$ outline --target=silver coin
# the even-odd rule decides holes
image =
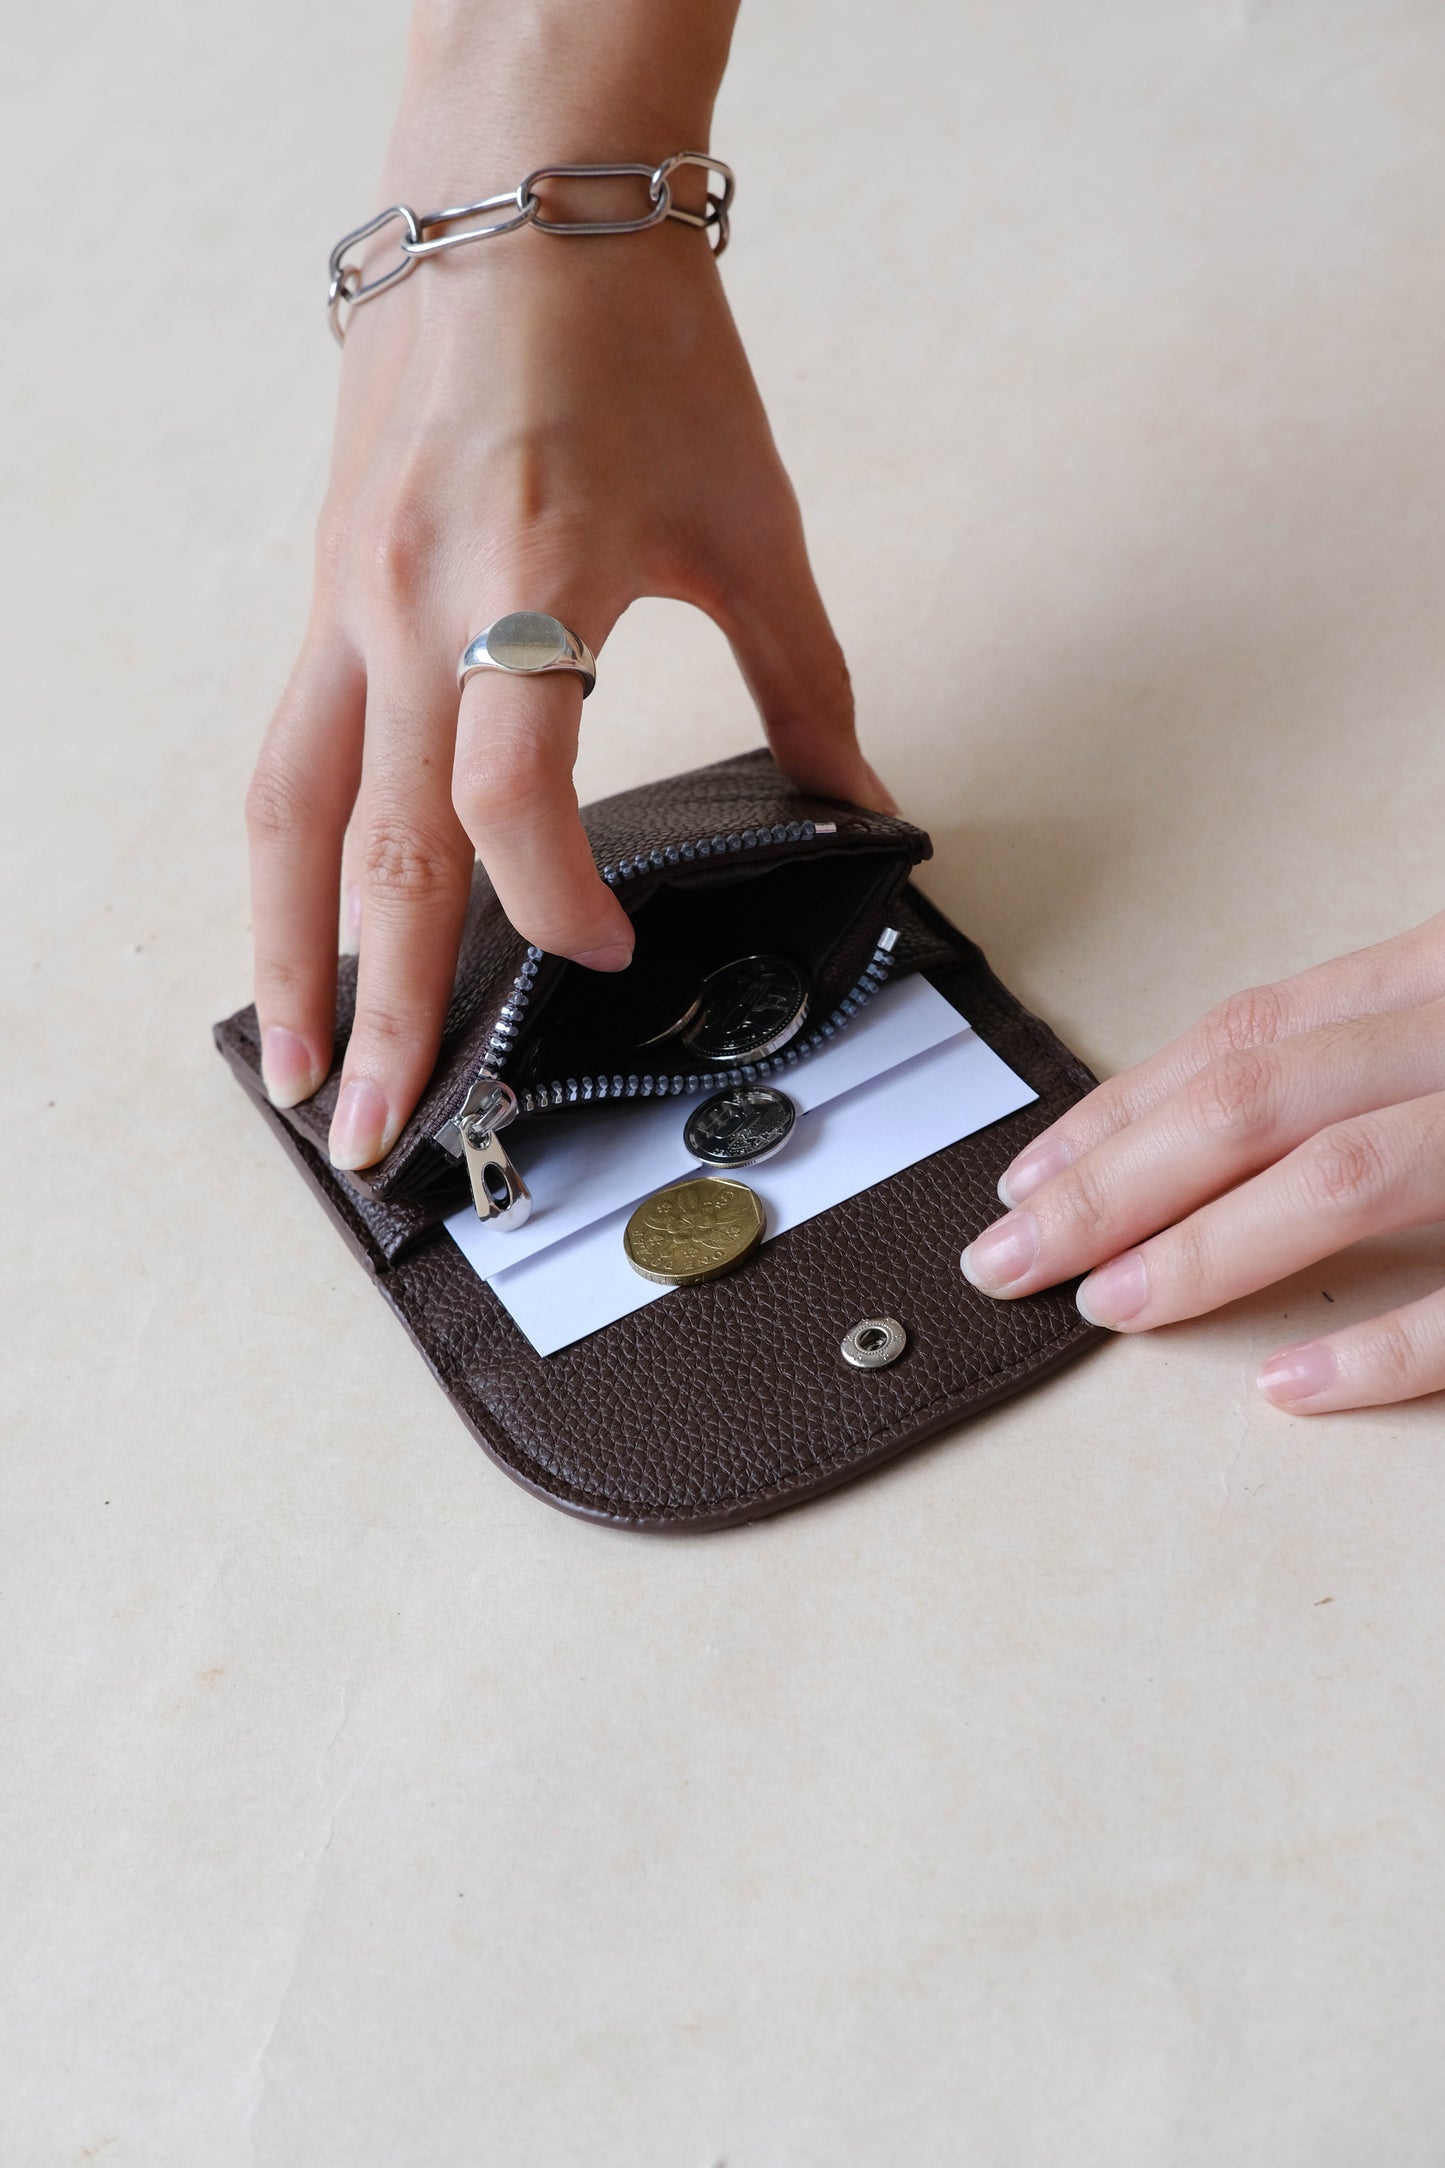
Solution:
[[[640,1051],[659,1045],[679,1035],[698,1013],[701,1005],[701,993],[696,980],[678,971],[670,980],[650,991],[645,1010],[639,1006],[632,1019],[631,1043]]]
[[[739,1085],[714,1094],[695,1108],[685,1124],[684,1143],[693,1157],[710,1166],[731,1170],[754,1166],[779,1151],[789,1138],[796,1120],[796,1106],[785,1094],[763,1085]]]
[[[689,1052],[706,1062],[736,1065],[760,1059],[786,1045],[801,1027],[809,1009],[809,985],[798,965],[777,955],[756,955],[739,959],[712,973],[704,983],[699,1011],[681,1037]]]
[[[660,1045],[677,1036],[699,1011],[702,985],[701,972],[673,959],[638,955],[628,969],[618,974],[601,974],[578,970],[573,972],[568,1015],[569,1029],[581,1040],[596,1046],[606,1057],[616,1058]]]

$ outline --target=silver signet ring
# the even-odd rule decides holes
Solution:
[[[582,677],[584,700],[596,683],[596,660],[585,642],[551,615],[521,610],[500,617],[473,638],[463,651],[458,664],[457,679],[459,689],[474,674],[486,670],[524,676],[568,671]]]

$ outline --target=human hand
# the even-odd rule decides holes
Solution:
[[[476,853],[516,928],[538,946],[605,972],[630,961],[632,924],[593,866],[572,783],[582,697],[577,677],[473,677],[458,702],[455,661],[471,635],[508,610],[555,614],[597,652],[626,605],[642,594],[682,598],[709,612],[730,640],[782,769],[803,788],[875,804],[892,803],[858,749],[847,670],[810,571],[800,518],[703,232],[670,221],[638,235],[560,241],[528,229],[434,259],[350,318],[331,483],[320,525],[313,608],[301,653],[267,737],[249,794],[258,1006],[267,1088],[279,1106],[310,1096],[330,1068],[342,841],[350,824],[360,900],[358,1003],[329,1144],[337,1167],[366,1167],[389,1150],[435,1062]],[[420,35],[382,201],[452,202],[546,161],[648,156],[705,142],[712,87],[678,92],[664,120],[665,42],[687,15],[673,0],[615,0],[593,69],[545,67],[548,29],[571,36],[595,13],[563,2],[510,29],[497,13],[439,13],[449,28]],[[636,216],[640,183],[617,182],[618,206],[549,193],[549,217]],[[703,175],[683,168],[674,195],[688,209],[701,206]],[[438,86],[454,94],[459,67],[470,73],[476,97],[458,117]],[[625,54],[632,19],[646,31],[646,68]],[[585,78],[586,114],[565,108],[566,85]],[[507,73],[519,39],[527,76]],[[639,80],[653,105],[629,110]]]
[[[1078,1307],[1091,1321],[1128,1333],[1196,1316],[1283,1278],[1361,1238],[1445,1219],[1445,919],[1445,912],[1405,935],[1226,1001],[1159,1054],[1090,1093],[1013,1161],[998,1185],[1008,1212],[963,1252],[963,1272],[985,1294],[1015,1298],[1085,1272]],[[1273,1355],[1259,1372],[1259,1388],[1278,1406],[1300,1414],[1387,1403],[1445,1388],[1444,1288],[1420,1302]]]

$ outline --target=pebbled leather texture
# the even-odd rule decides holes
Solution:
[[[219,1046],[340,1225],[473,1435],[499,1467],[549,1503],[586,1518],[639,1531],[682,1534],[743,1523],[822,1493],[1050,1373],[1105,1336],[1079,1316],[1068,1287],[1010,1303],[989,1302],[962,1279],[958,1252],[998,1211],[995,1182],[1011,1157],[1094,1084],[1089,1071],[993,977],[981,953],[915,890],[909,889],[903,950],[1041,1096],[1036,1103],[766,1244],[749,1264],[720,1281],[680,1290],[549,1358],[538,1356],[440,1227],[403,1240],[332,1171],[316,1147],[268,1106],[242,1018],[216,1028]],[[860,1318],[896,1315],[910,1335],[906,1353],[887,1370],[856,1371],[841,1358],[840,1340]]]
[[[598,801],[581,811],[597,867],[612,870],[614,890],[629,911],[636,911],[664,882],[676,883],[726,867],[733,872],[862,850],[896,859],[896,890],[910,868],[932,852],[928,836],[903,819],[798,792],[783,779],[766,747]],[[431,1080],[392,1151],[375,1167],[343,1178],[357,1198],[397,1206],[406,1225],[414,1218],[407,1192],[431,1139],[455,1110],[481,1068],[494,1030],[529,950],[506,919],[484,870],[477,866],[439,1058]],[[324,1157],[355,1005],[357,960],[348,956],[339,965],[334,1066],[318,1092],[284,1117]],[[861,968],[884,921],[882,898],[876,924],[858,924],[839,952],[839,972]],[[566,965],[554,956],[540,959],[528,1017],[535,1021]],[[775,830],[805,823],[833,823],[836,833],[804,839],[779,837]],[[231,1019],[239,1036],[257,1037],[253,1008]],[[738,846],[713,855],[712,838]],[[432,1225],[438,1213],[424,1211],[417,1225]]]

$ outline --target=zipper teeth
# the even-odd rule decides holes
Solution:
[[[518,1094],[518,1113],[528,1115],[559,1107],[597,1101],[688,1096],[779,1075],[827,1045],[850,1022],[886,980],[892,968],[895,932],[887,931],[855,985],[825,1021],[792,1045],[755,1062],[699,1074],[598,1076],[560,1080]]]
[[[532,993],[539,966],[544,953],[539,947],[528,945],[526,957],[498,1014],[482,1063],[483,1071],[496,1073],[508,1057]]]
[[[769,844],[812,839],[815,835],[836,833],[836,824],[804,820],[700,838],[628,857],[601,867],[601,878],[611,886],[645,872],[662,871],[671,866],[719,857]],[[481,1065],[495,1074],[509,1057],[528,1006],[544,951],[529,944],[524,961],[499,1012]],[[520,1111],[537,1111],[526,1099],[535,1096],[537,1106],[567,1103],[545,1095],[553,1086],[519,1099]],[[623,1096],[605,1091],[588,1096]]]

